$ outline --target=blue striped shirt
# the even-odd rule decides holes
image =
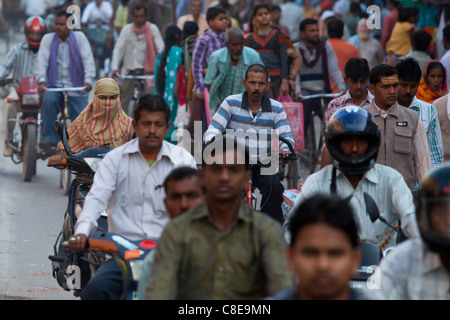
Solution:
[[[432,168],[444,161],[443,143],[440,125],[436,108],[433,105],[426,102],[418,99],[414,97],[409,108],[416,111],[423,124],[425,128],[426,133],[430,151],[431,160]]]
[[[281,103],[275,100],[271,99],[266,95],[264,95],[261,108],[255,116],[250,109],[247,96],[247,92],[244,93],[228,96],[222,103],[212,118],[209,126],[205,134],[205,142],[209,141],[215,136],[226,130],[233,130],[238,137],[249,137],[246,145],[250,153],[250,160],[259,160],[271,153],[272,141],[277,135],[286,139],[294,146],[294,142],[289,123],[287,120],[286,114]],[[279,148],[282,151],[288,151],[290,148],[280,141]]]
[[[0,79],[4,79],[12,73],[13,80],[19,81],[25,77],[34,76],[35,69],[37,58],[37,52],[33,52],[29,47],[27,40],[17,44],[10,50],[0,66]]]

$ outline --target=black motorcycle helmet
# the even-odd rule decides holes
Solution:
[[[426,176],[422,179],[422,183],[416,196],[416,217],[420,233],[425,244],[430,250],[450,259],[450,163],[444,163],[429,171]]]
[[[363,174],[374,166],[378,153],[380,142],[380,130],[372,115],[366,110],[357,106],[347,106],[340,109],[333,114],[328,123],[325,133],[325,143],[328,150],[330,161],[336,168],[345,174]],[[355,157],[345,156],[342,152],[339,143],[342,138],[356,136],[367,138],[369,146],[366,153],[362,156]]]

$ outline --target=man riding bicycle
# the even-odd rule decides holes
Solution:
[[[211,120],[209,127],[205,134],[205,142],[209,141],[215,136],[228,129],[233,130],[238,138],[241,132],[251,139],[246,146],[249,150],[254,164],[251,168],[253,186],[261,191],[261,211],[268,214],[281,223],[285,222],[281,206],[283,199],[283,193],[284,189],[276,172],[267,168],[273,164],[263,160],[271,151],[273,135],[273,130],[278,130],[279,136],[288,140],[294,147],[294,142],[286,115],[281,103],[269,98],[266,93],[269,87],[267,70],[262,64],[254,64],[248,67],[243,84],[246,91],[240,94],[229,96],[224,100]],[[290,152],[286,144],[280,143],[280,152],[283,157],[287,157]]]

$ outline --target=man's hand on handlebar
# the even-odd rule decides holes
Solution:
[[[87,240],[88,239],[86,235],[80,233],[80,234],[73,235],[69,238],[68,245],[69,243],[69,248],[73,251],[80,251],[86,248],[86,244]]]
[[[40,82],[42,83],[39,83],[38,89],[38,93],[42,94],[45,93],[46,83],[44,82]]]
[[[89,83],[84,83],[85,88],[86,86],[86,91],[88,92],[92,90],[92,85]]]

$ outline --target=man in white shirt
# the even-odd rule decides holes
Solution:
[[[163,182],[167,174],[176,166],[186,165],[196,168],[194,157],[184,149],[163,140],[170,127],[170,108],[161,96],[147,94],[140,99],[134,114],[133,127],[138,137],[108,153],[95,175],[94,183],[86,198],[83,210],[75,226],[75,235],[69,239],[69,247],[75,251],[81,250],[85,247],[88,236],[97,226],[97,219],[106,206],[108,213],[108,221],[109,231],[125,236],[131,240],[148,239],[154,241],[158,240],[166,224],[170,219],[163,202],[164,196]],[[96,274],[82,290],[80,295],[82,299],[119,299],[123,290],[122,277],[119,267],[115,261],[111,259],[102,264]]]
[[[281,16],[280,23],[289,27],[289,34],[290,38],[293,43],[298,41],[300,36],[300,32],[299,28],[300,26],[300,22],[303,20],[304,16],[303,8],[295,3],[295,0],[288,0],[283,4],[281,6]]]
[[[90,23],[94,23],[99,20],[104,24],[109,24],[111,18],[113,14],[113,7],[109,1],[97,0],[92,0],[85,8],[82,15],[81,19],[81,23],[85,25]]]
[[[204,33],[209,27],[209,26],[206,20],[206,16],[203,12],[203,5],[201,0],[192,0],[189,6],[189,14],[183,15],[178,18],[177,25],[182,31],[184,26],[184,25],[187,21],[191,21],[195,22],[198,26],[199,27],[197,35],[200,35]]]
[[[407,237],[418,237],[418,231],[414,211],[415,209],[412,194],[401,174],[393,168],[375,163],[378,153],[380,142],[380,131],[374,119],[366,110],[356,106],[348,106],[338,110],[330,119],[326,131],[326,144],[332,164],[309,176],[306,180],[290,214],[306,199],[317,193],[332,194],[348,199],[355,212],[355,217],[358,227],[360,240],[375,244],[384,249],[395,245],[397,241],[398,220],[401,220],[401,228]],[[378,219],[373,222],[367,212],[364,197],[365,193],[369,194],[377,204],[381,217],[386,220],[387,224]]]
[[[121,74],[128,75],[153,75],[156,57],[164,48],[164,42],[158,27],[154,24],[147,21],[147,8],[141,5],[137,5],[129,9],[132,11],[133,22],[123,27],[114,47],[112,60],[111,64],[112,76],[117,78],[117,74],[121,68]],[[141,96],[146,93],[153,92],[154,83],[153,80],[143,81],[127,79],[121,79],[121,94],[120,98],[124,110],[127,112],[129,102],[134,92],[133,88],[135,81],[139,81],[139,88]],[[120,67],[121,61],[123,65]]]
[[[387,300],[450,300],[450,212],[449,203],[450,167],[448,163],[444,163],[430,171],[423,180],[419,192],[416,211],[416,215],[421,236],[420,238],[408,240],[400,244],[382,260],[375,276],[379,281],[379,288],[367,292],[376,299]]]

